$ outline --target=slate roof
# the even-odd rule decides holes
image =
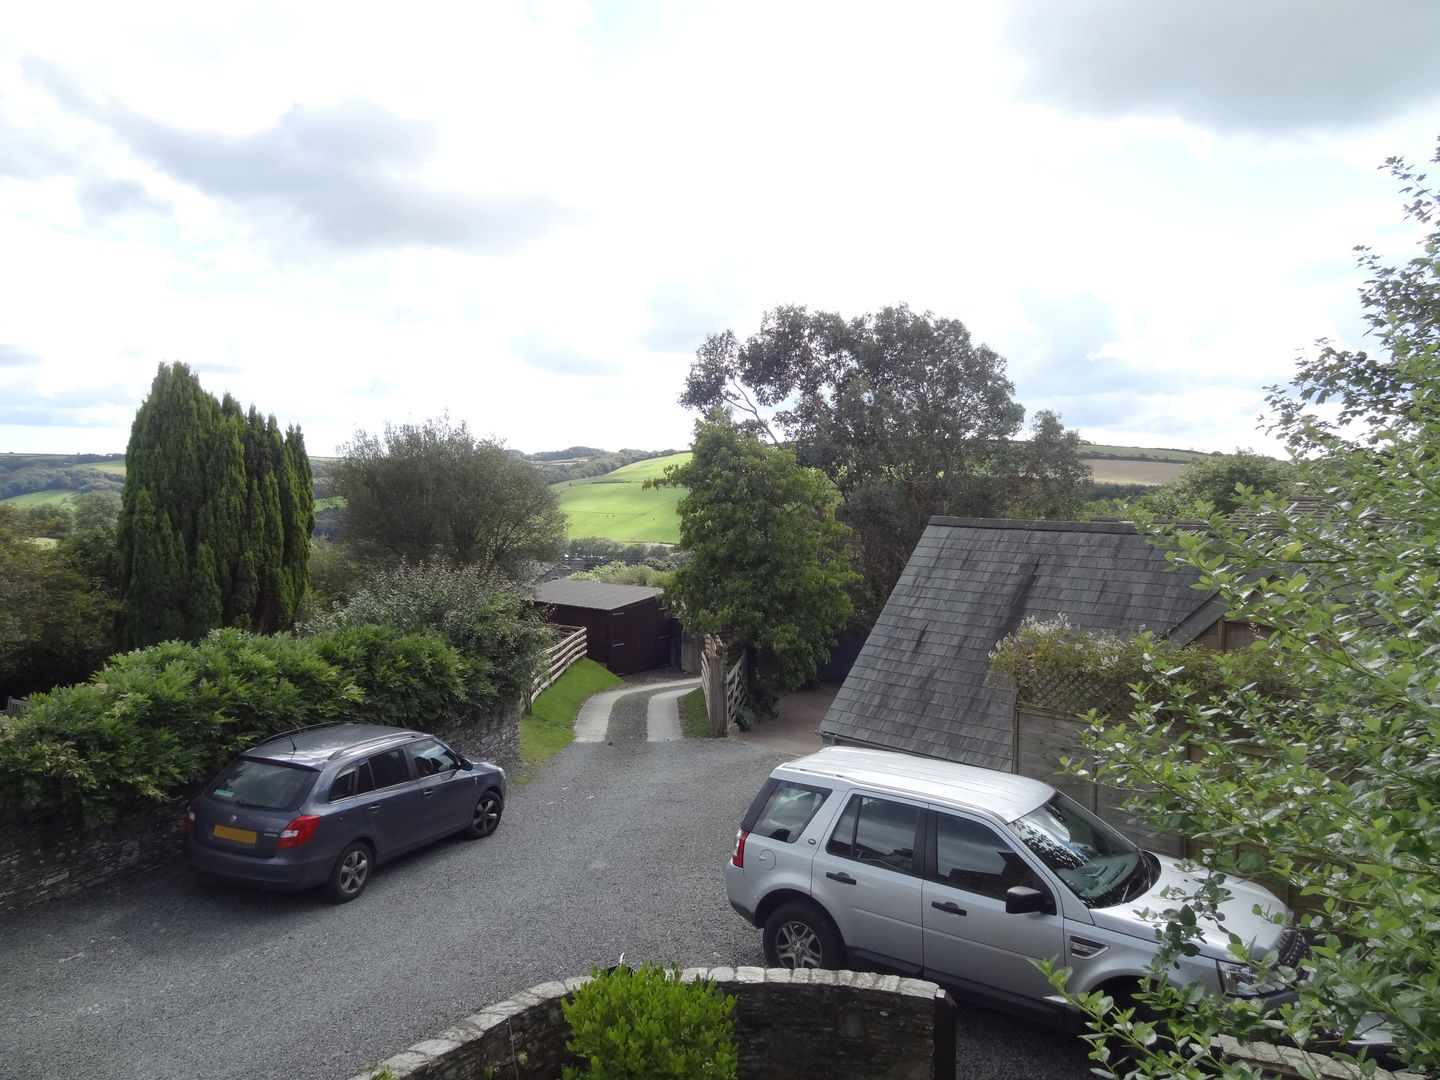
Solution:
[[[566,578],[542,583],[536,587],[534,598],[537,602],[549,605],[566,606],[607,611],[614,611],[661,595],[662,590],[658,588]]]
[[[1049,619],[1063,614],[1074,627],[1128,634],[1144,629],[1187,643],[1224,614],[1214,595],[1193,589],[1194,574],[1172,571],[1161,553],[1127,523],[1031,521],[932,517],[866,643],[818,730],[829,739],[881,747],[1003,770],[1010,770],[1013,750],[1013,693],[985,685],[990,652],[1027,617]]]

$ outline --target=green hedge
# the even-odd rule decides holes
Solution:
[[[117,656],[88,682],[32,697],[33,709],[0,728],[0,813],[7,817],[61,813],[100,824],[142,800],[173,798],[189,785],[205,780],[236,752],[273,732],[338,719],[427,728],[494,701],[495,683],[435,631],[407,633],[385,626],[355,626],[303,639],[286,634],[259,636],[233,629],[214,631],[196,645],[169,642]]]

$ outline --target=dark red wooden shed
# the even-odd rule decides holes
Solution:
[[[555,624],[585,627],[587,632],[587,656],[605,666],[614,674],[623,675],[671,665],[672,634],[678,642],[678,629],[660,605],[661,589],[565,578],[543,583],[537,587],[533,602],[552,609],[548,620]]]

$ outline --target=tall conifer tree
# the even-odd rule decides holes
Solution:
[[[229,394],[221,402],[203,390],[187,365],[161,365],[146,400],[137,412],[126,457],[127,473],[117,536],[121,562],[122,644],[133,647],[173,638],[193,640],[220,625],[241,626],[261,633],[289,627],[307,583],[309,540],[314,520],[309,464],[298,427],[282,436],[274,417],[263,417],[252,407],[247,414]]]

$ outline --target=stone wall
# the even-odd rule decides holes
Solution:
[[[89,827],[69,818],[23,819],[0,830],[0,912],[75,893],[129,873],[149,870],[179,860],[185,807],[193,792],[187,792],[172,802],[144,804],[105,826]],[[519,767],[519,705],[499,715],[470,719],[434,731],[468,756],[493,761],[512,771]]]
[[[1215,1042],[1214,1049],[1227,1060],[1249,1066],[1259,1075],[1276,1080],[1367,1080],[1424,1080],[1420,1074],[1408,1072],[1394,1072],[1378,1068],[1368,1072],[1359,1066],[1292,1048],[1265,1044],[1245,1044],[1223,1035]]]
[[[69,818],[54,817],[9,823],[0,833],[0,912],[75,893],[125,874],[153,869],[178,859],[188,793],[172,803],[148,803],[105,826],[89,827]]]
[[[709,979],[735,998],[734,1023],[740,1079],[833,1080],[837,1077],[881,1076],[902,1080],[928,1080],[935,1076],[935,983],[867,973],[721,967],[686,969],[683,980]],[[560,1003],[589,979],[579,978],[539,985],[469,1017],[431,1039],[420,1042],[353,1078],[367,1080],[387,1066],[395,1077],[410,1080],[557,1080],[564,1065],[577,1063],[564,1045],[570,1033]]]
[[[487,760],[499,765],[509,773],[517,771],[522,764],[519,737],[520,702],[493,716],[473,716],[444,725],[439,725],[429,730],[468,757]]]

